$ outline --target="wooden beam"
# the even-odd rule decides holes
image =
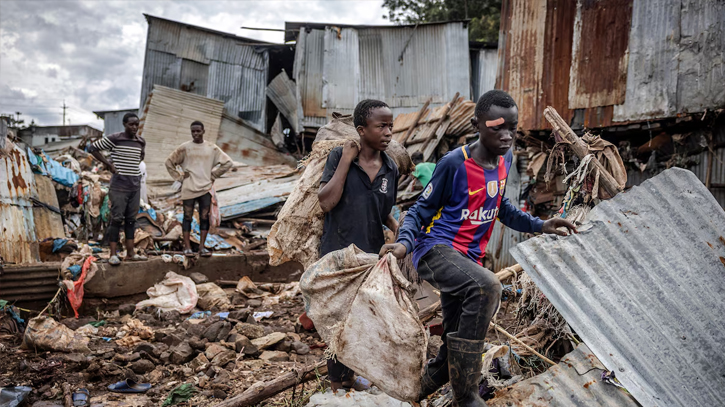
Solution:
[[[405,145],[408,140],[417,126],[424,113],[430,104],[433,98],[429,98],[425,103],[421,109],[419,110],[414,123],[410,125],[401,143],[401,144]]]
[[[569,143],[570,149],[582,160],[589,152],[588,145],[579,137],[572,130],[553,107],[549,106],[544,111],[544,115],[547,120],[552,126],[554,132]],[[624,185],[620,185],[597,159],[591,161],[592,166],[599,172],[599,182],[607,193],[612,197],[623,190]]]
[[[438,130],[443,122],[447,117],[450,111],[456,104],[460,95],[457,91],[453,98],[445,108],[440,120],[433,126],[433,130],[431,134],[425,141],[423,145],[420,150],[423,154],[427,146],[432,140],[436,138],[436,134]]]

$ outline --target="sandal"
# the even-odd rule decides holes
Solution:
[[[89,395],[89,391],[84,388],[80,388],[75,391],[72,395],[72,401],[74,407],[79,406],[85,406],[89,405],[88,403]]]
[[[183,252],[184,256],[189,257],[193,257],[195,256],[194,252],[190,249],[185,249]]]
[[[203,247],[200,250],[200,256],[203,257],[211,257],[212,255],[212,253],[207,249]]]
[[[138,254],[134,254],[133,257],[129,258],[128,259],[128,260],[133,261],[147,261],[148,259],[146,256]]]
[[[108,263],[113,266],[117,266],[121,264],[121,261],[118,255],[113,255],[109,258]]]
[[[108,386],[108,389],[113,392],[120,393],[143,393],[149,390],[152,384],[144,383],[137,383],[136,381],[129,379],[123,381],[112,384]]]

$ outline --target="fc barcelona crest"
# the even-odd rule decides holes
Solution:
[[[506,184],[506,180],[505,178],[502,180],[500,180],[499,192],[501,196],[503,196]]]
[[[498,186],[498,181],[489,181],[486,188],[489,197],[494,198],[498,192],[499,191]]]

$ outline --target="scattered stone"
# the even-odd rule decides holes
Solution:
[[[227,370],[223,369],[218,369],[215,376],[213,381],[212,382],[212,386],[215,387],[215,385],[223,385],[225,389],[226,388],[229,388],[231,381],[231,376],[229,372]]]
[[[178,345],[171,348],[170,353],[169,361],[174,364],[181,365],[191,361],[194,355],[194,351],[187,342],[183,342]]]
[[[189,377],[193,375],[194,373],[194,372],[191,368],[187,367],[183,367],[181,370],[183,375],[186,377]]]
[[[140,374],[144,374],[153,371],[155,367],[154,363],[148,360],[144,359],[139,359],[131,364],[131,368],[135,373]]]
[[[305,355],[310,353],[310,347],[306,344],[302,342],[298,341],[294,341],[293,343],[292,341],[291,347],[293,352],[299,355]]]
[[[143,351],[144,351],[149,354],[154,355],[155,355],[156,351],[155,346],[148,342],[142,342],[138,344],[137,344],[133,351],[139,353]]]
[[[232,350],[224,350],[224,351],[216,355],[211,362],[211,365],[221,367],[227,364],[227,363],[235,361],[237,357],[237,353]]]
[[[196,284],[201,284],[205,283],[209,281],[207,276],[201,273],[197,272],[192,272],[189,276],[194,282]]]
[[[168,364],[170,361],[171,352],[168,350],[167,350],[160,355],[160,359],[163,363]]]
[[[157,366],[154,370],[146,375],[146,381],[152,384],[156,384],[162,381],[164,377],[164,368],[160,366]]]
[[[228,322],[224,321],[221,329],[216,338],[217,341],[225,340],[229,335],[231,331],[232,327],[232,325]]]
[[[215,343],[210,343],[207,347],[205,354],[207,359],[210,360],[214,359],[214,357],[223,352],[227,350],[227,349],[220,345]]]
[[[113,361],[121,365],[125,365],[140,359],[140,355],[137,351],[132,353],[126,354],[122,354],[118,353],[113,356]]]
[[[209,359],[202,353],[200,353],[196,358],[189,363],[189,367],[195,371],[193,372],[198,372],[204,369],[208,364],[209,363]]]
[[[205,390],[201,392],[201,396],[205,398],[214,398],[214,391],[212,390]]]
[[[255,299],[249,299],[246,304],[250,307],[254,308],[258,307],[262,305],[262,301]]]
[[[214,389],[213,392],[213,396],[214,398],[225,399],[227,398],[227,393],[224,391],[220,389]]]
[[[216,341],[220,333],[224,327],[224,322],[220,321],[217,321],[208,326],[204,331],[202,337],[210,341]]]
[[[192,336],[202,337],[207,327],[207,326],[201,323],[197,324],[194,324],[190,323],[186,328],[188,334]],[[200,320],[198,320],[202,322],[204,321]]]
[[[161,343],[165,343],[167,346],[172,347],[176,346],[184,342],[184,338],[177,334],[169,334],[165,336],[164,336]]]
[[[238,336],[240,336],[235,332],[233,332],[229,334],[225,340],[222,341],[233,344],[236,342]]]
[[[292,342],[291,341],[283,340],[275,345],[274,348],[276,350],[288,353],[291,351],[291,346]]]
[[[259,359],[263,361],[274,362],[282,362],[289,361],[289,356],[287,353],[279,351],[265,351],[260,355]]]
[[[179,311],[175,310],[171,310],[171,311],[164,312],[161,316],[161,320],[164,321],[170,321],[172,322],[181,320],[181,314]]]
[[[256,339],[260,338],[264,336],[264,331],[263,327],[257,325],[253,325],[248,323],[240,323],[235,326],[237,333],[238,333],[251,339]]]
[[[194,349],[199,350],[204,350],[208,341],[206,338],[202,339],[198,337],[192,337],[189,341],[190,346]]]
[[[132,315],[136,309],[136,305],[134,304],[123,304],[118,307],[119,314],[122,315]]]
[[[78,319],[74,318],[67,318],[60,321],[60,323],[73,330],[76,330],[81,327],[95,321],[95,318],[91,317],[83,317]]]
[[[69,354],[61,354],[60,357],[64,362],[69,363],[76,363],[83,364],[88,363],[88,359],[85,355],[77,353],[71,353]]]
[[[154,351],[152,352],[155,357],[160,357],[161,354],[169,349],[169,345],[162,343],[158,343],[154,345]]]
[[[245,321],[249,316],[252,310],[248,309],[241,309],[237,310],[231,311],[228,317],[231,319],[234,319],[240,321]]]
[[[259,350],[264,350],[282,341],[286,338],[286,334],[277,332],[273,332],[273,333],[257,339],[253,339],[252,342]]]
[[[259,353],[258,349],[247,337],[239,335],[234,344],[236,352],[242,352],[246,355],[254,355]]]

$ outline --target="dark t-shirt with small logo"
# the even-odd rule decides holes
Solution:
[[[354,159],[349,169],[340,201],[332,210],[326,213],[320,251],[321,257],[333,251],[341,249],[353,244],[365,252],[377,254],[385,242],[383,231],[383,226],[386,219],[396,201],[397,185],[399,174],[397,166],[385,152],[381,153],[383,164],[372,183],[366,172],[360,167],[358,158]],[[326,183],[331,180],[342,156],[343,147],[336,147],[329,154],[322,176],[321,183]]]

